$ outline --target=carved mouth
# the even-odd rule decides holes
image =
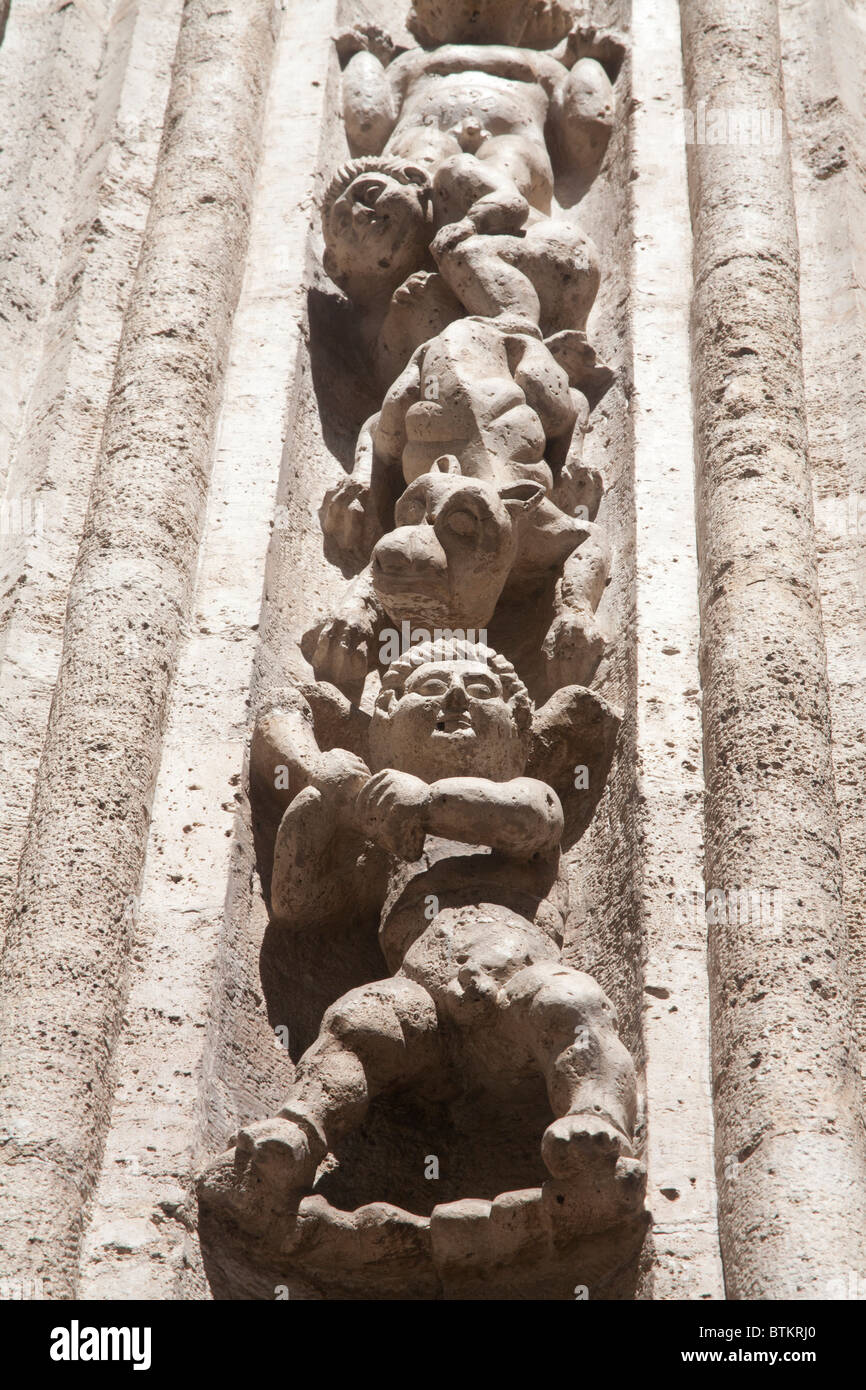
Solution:
[[[475,736],[470,716],[466,714],[452,715],[440,714],[437,718],[435,728],[435,734],[453,735],[458,734]]]

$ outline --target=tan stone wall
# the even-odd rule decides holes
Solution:
[[[371,396],[341,364],[341,306],[321,268],[320,195],[346,150],[332,35],[355,16],[347,5],[241,0],[65,6],[13,0],[0,55],[0,473],[5,503],[0,549],[0,658],[3,1127],[0,1234],[10,1277],[43,1278],[49,1297],[208,1298],[238,1275],[201,1258],[193,1177],[246,1122],[275,1113],[325,1004],[377,968],[377,947],[351,939],[275,950],[269,934],[248,797],[247,749],[255,710],[272,691],[312,677],[297,642],[341,596],[345,577],[324,559],[318,506],[346,467]],[[634,13],[612,0],[592,17],[625,33],[630,53],[617,82],[618,121],[600,175],[579,206],[580,221],[602,251],[603,279],[589,327],[616,380],[594,415],[586,456],[606,477],[601,514],[615,558],[600,612],[614,637],[594,687],[625,711],[618,754],[592,827],[568,857],[567,963],[591,972],[614,1001],[640,1077],[640,1145],[653,1221],[643,1254],[642,1298],[827,1297],[829,1280],[862,1267],[866,1205],[859,1061],[864,1023],[862,740],[863,679],[861,210],[864,28],[844,0],[748,0],[641,0]],[[699,107],[785,113],[790,144],[685,143]],[[368,6],[399,42],[409,43],[402,2]],[[703,887],[724,895],[706,922]],[[755,907],[740,911],[740,889],[764,894]],[[289,1053],[273,1031],[290,1027]]]

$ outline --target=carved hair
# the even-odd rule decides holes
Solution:
[[[322,207],[322,222],[326,237],[328,220],[335,203],[356,178],[365,173],[374,172],[385,174],[404,184],[416,184],[420,190],[429,194],[431,190],[431,183],[425,171],[412,161],[396,159],[385,156],[368,156],[349,161],[337,170],[330,182],[324,196]]]
[[[513,666],[505,657],[486,646],[454,638],[422,643],[412,647],[388,666],[382,677],[382,691],[391,690],[399,697],[403,694],[406,682],[413,671],[426,664],[444,661],[475,661],[486,666],[497,675],[501,682],[506,701],[514,707],[515,719],[522,735],[529,728],[532,712],[532,703],[526,687]]]

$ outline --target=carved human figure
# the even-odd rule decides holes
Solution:
[[[375,542],[391,524],[395,504],[404,487],[431,469],[438,456],[453,456],[465,476],[499,482],[536,481],[561,505],[596,510],[600,495],[600,478],[582,466],[582,443],[590,415],[586,396],[570,385],[568,375],[538,335],[518,324],[512,332],[503,322],[473,316],[459,319],[419,347],[385,396],[380,411],[368,420],[360,433],[353,471],[327,493],[320,514],[324,530],[343,556],[359,565],[367,562]]]
[[[392,856],[391,880],[379,936],[392,977],[350,991],[326,1011],[317,1040],[298,1062],[295,1080],[278,1117],[244,1127],[232,1155],[239,1219],[262,1231],[312,1183],[319,1163],[343,1136],[362,1123],[373,1096],[417,1084],[449,1067],[472,1079],[543,1076],[554,1118],[541,1138],[542,1161],[553,1176],[573,1183],[602,1208],[617,1182],[617,1160],[631,1158],[637,1094],[632,1060],[618,1037],[613,1006],[594,980],[562,963],[558,917],[546,900],[557,873],[564,812],[552,786],[526,773],[534,716],[528,694],[510,664],[485,646],[441,643],[414,647],[387,670],[369,728],[369,763],[341,749],[321,755],[302,716],[282,712],[259,732],[253,763],[260,778],[278,762],[291,765],[299,791],[281,818],[275,849],[271,908],[277,920],[296,928],[320,913],[316,864],[325,864],[334,838],[358,830]],[[560,693],[555,713],[561,731],[572,718],[570,756],[593,757],[579,748],[582,707],[597,698],[577,690]],[[485,847],[467,856],[464,846]]]
[[[583,331],[599,280],[598,258],[589,240],[574,226],[542,220],[523,237],[465,235],[465,227],[445,228],[449,246],[439,254],[441,274],[426,270],[402,278],[430,232],[423,177],[414,166],[389,161],[357,160],[336,173],[323,205],[326,269],[368,313],[366,327],[392,370],[382,408],[361,429],[353,470],[326,494],[320,514],[325,535],[340,561],[358,568],[368,562],[375,541],[390,527],[403,479],[410,482],[441,453],[452,453],[470,476],[541,479],[567,512],[582,506],[593,516],[601,494],[598,473],[582,468],[582,446],[590,415],[587,393],[605,389],[611,375],[596,363]]]
[[[549,216],[554,178],[551,152],[588,181],[596,171],[610,135],[614,114],[614,92],[604,67],[593,57],[574,58],[574,50],[565,44],[556,54],[498,44],[445,43],[431,51],[409,50],[387,63],[367,45],[349,59],[343,75],[343,114],[350,145],[357,154],[384,153],[405,158],[429,169],[441,201],[441,225],[469,216],[480,232],[518,231],[526,221],[530,207]]]
[[[325,271],[359,309],[364,346],[373,357],[384,386],[391,384],[415,349],[465,312],[492,317],[507,316],[512,327],[517,320],[548,337],[583,331],[599,285],[599,256],[591,241],[574,222],[537,217],[519,234],[482,235],[468,216],[451,223],[441,205],[442,188],[435,190],[422,166],[404,158],[380,156],[352,160],[335,172],[322,203]]]

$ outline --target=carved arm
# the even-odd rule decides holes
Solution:
[[[501,783],[469,776],[443,779],[428,785],[419,778],[394,769],[386,769],[374,775],[359,793],[356,805],[356,824],[371,838],[404,859],[418,859],[422,853],[425,833],[470,844],[485,845],[522,860],[553,852],[558,845],[563,831],[563,813],[558,797],[546,784],[524,776]]]

